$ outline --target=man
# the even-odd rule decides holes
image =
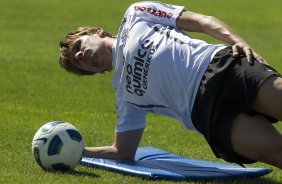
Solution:
[[[204,136],[216,156],[230,162],[234,162],[240,165],[260,161],[282,168],[282,136],[274,127],[272,123],[282,119],[282,80],[280,74],[270,67],[263,58],[259,55],[239,36],[235,33],[224,23],[216,18],[187,11],[184,7],[154,2],[140,2],[130,6],[126,12],[119,29],[117,37],[112,36],[101,28],[83,27],[69,33],[60,43],[61,54],[60,61],[61,66],[70,72],[80,75],[92,75],[114,69],[113,87],[117,89],[116,96],[118,119],[115,142],[112,146],[90,147],[85,147],[85,156],[92,157],[132,160],[141,139],[145,124],[147,113],[153,113],[169,116],[177,119],[188,129],[195,130]],[[231,45],[209,44],[201,40],[193,39],[180,30],[205,33]]]

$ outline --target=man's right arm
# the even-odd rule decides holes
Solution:
[[[135,156],[135,154],[139,144],[142,137],[143,131],[145,129],[136,129],[138,130],[134,130],[123,132],[117,132],[114,144],[112,146],[92,147],[86,147],[84,151],[84,155],[82,156],[88,157],[103,158],[107,159],[122,160],[133,160]]]

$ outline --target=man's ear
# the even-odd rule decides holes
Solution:
[[[99,30],[98,29],[96,33],[99,37],[103,38],[106,37],[106,36],[103,29],[101,28]]]

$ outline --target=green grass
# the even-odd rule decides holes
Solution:
[[[47,172],[42,171],[35,162],[31,153],[31,141],[38,128],[47,122],[55,120],[62,120],[70,122],[80,130],[88,146],[99,146],[112,144],[114,137],[114,130],[116,122],[114,91],[111,87],[111,80],[112,74],[98,75],[94,77],[76,77],[66,73],[58,66],[58,42],[67,32],[79,26],[98,25],[111,32],[116,33],[123,14],[131,1],[117,1],[111,0],[95,1],[39,0],[0,0],[0,85],[0,158],[1,162],[0,171],[0,183],[152,183],[171,183],[171,181],[154,181],[113,173],[108,171],[80,166],[76,168],[75,172],[67,174]],[[247,0],[225,1],[221,0],[205,1],[201,0],[195,1],[185,1],[177,0],[172,3],[184,5],[190,10],[218,17],[226,22],[248,41],[253,47],[281,72],[282,49],[281,34],[282,27],[281,20],[281,14],[282,1],[276,0],[261,1]],[[140,146],[150,145],[185,156],[214,161],[219,161],[213,155],[203,138],[190,131],[186,131],[179,123],[172,119],[150,115],[142,141]],[[279,183],[282,179],[282,175],[280,170],[261,163],[257,163],[250,166],[269,167],[273,169],[272,173],[258,179],[233,181],[233,183]],[[193,35],[211,42],[216,42],[213,38],[200,34]],[[281,131],[282,125],[276,125]]]

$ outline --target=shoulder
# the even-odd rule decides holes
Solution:
[[[126,13],[126,14],[144,15],[156,17],[162,17],[171,18],[175,15],[173,14],[179,14],[184,8],[183,6],[173,5],[160,2],[144,1],[140,1],[142,2],[137,2],[130,5],[127,10]]]

